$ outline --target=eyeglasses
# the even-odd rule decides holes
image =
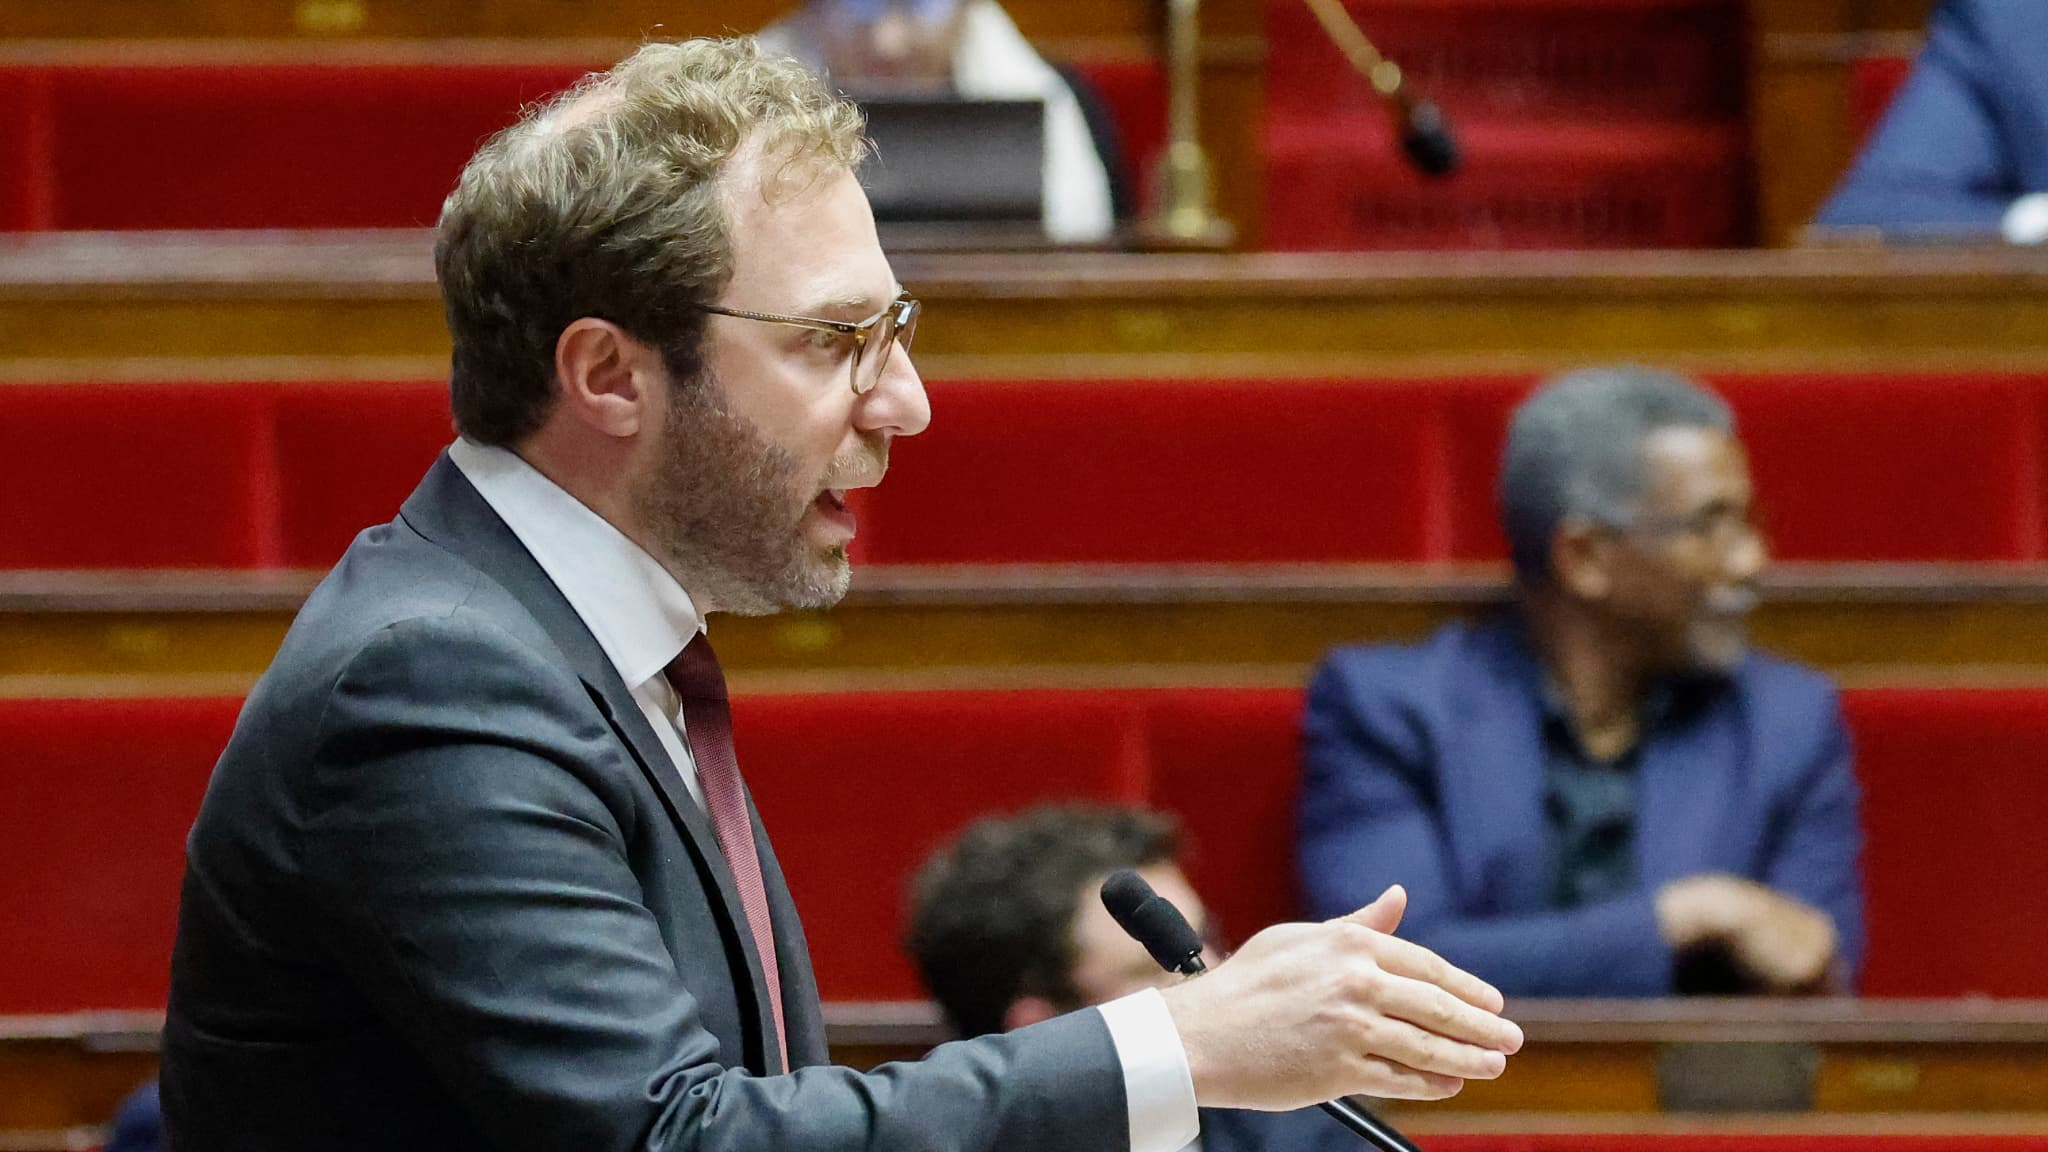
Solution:
[[[1725,548],[1763,537],[1762,527],[1753,520],[1749,510],[1715,505],[1683,516],[1669,517],[1647,517],[1623,528],[1658,543],[1674,540],[1687,540],[1704,542],[1718,548]]]
[[[908,354],[911,347],[922,306],[920,301],[905,292],[878,314],[858,323],[807,317],[754,312],[701,303],[692,305],[700,311],[754,321],[787,325],[843,335],[853,339],[853,355],[850,369],[852,390],[856,396],[864,396],[878,386],[894,344],[900,344]]]

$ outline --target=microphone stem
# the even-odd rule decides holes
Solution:
[[[1338,0],[1304,0],[1325,31],[1356,71],[1366,78],[1382,97],[1400,101],[1405,107],[1406,99],[1402,91],[1403,76],[1400,67],[1384,57],[1365,35]]]
[[[1318,1105],[1322,1111],[1334,1118],[1362,1139],[1384,1152],[1422,1152],[1419,1148],[1394,1129],[1347,1099],[1341,1098]]]

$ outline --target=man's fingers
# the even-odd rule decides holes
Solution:
[[[1441,1100],[1454,1096],[1465,1086],[1462,1079],[1419,1071],[1397,1062],[1377,1057],[1364,1057],[1359,1094],[1385,1099],[1422,1100]]]
[[[1403,887],[1397,884],[1391,886],[1371,903],[1341,918],[1380,933],[1390,935],[1397,929],[1406,909],[1407,895]]]
[[[1499,1077],[1505,1070],[1506,1056],[1499,1051],[1448,1039],[1398,1019],[1382,1018],[1366,1029],[1361,1039],[1363,1054],[1397,1062],[1419,1072],[1468,1080],[1475,1079],[1489,1080]]]
[[[1377,943],[1376,958],[1381,969],[1441,987],[1467,1003],[1493,1013],[1501,1012],[1505,1006],[1504,996],[1490,984],[1452,965],[1436,954],[1411,942],[1388,936]]]
[[[1517,1025],[1465,1001],[1438,986],[1416,979],[1389,972],[1384,978],[1378,1003],[1381,1013],[1443,1037],[1500,1053],[1513,1053],[1521,1047],[1523,1036]]]

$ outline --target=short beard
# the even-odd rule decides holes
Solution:
[[[801,521],[818,493],[802,488],[798,459],[767,439],[751,422],[728,407],[722,387],[707,372],[670,390],[660,457],[654,469],[632,495],[633,511],[664,563],[693,597],[720,611],[757,617],[783,610],[828,608],[844,598],[850,583],[850,565],[844,546],[815,550],[803,540]]]

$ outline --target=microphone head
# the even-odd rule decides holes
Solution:
[[[1146,948],[1150,955],[1166,970],[1189,975],[1204,970],[1200,957],[1203,947],[1201,939],[1178,909],[1158,894],[1135,870],[1123,869],[1110,875],[1101,886],[1101,897],[1106,909],[1121,928]]]
[[[1402,121],[1402,149],[1412,165],[1425,177],[1438,178],[1451,174],[1460,162],[1459,151],[1442,111],[1431,102],[1419,100],[1407,105]]]

